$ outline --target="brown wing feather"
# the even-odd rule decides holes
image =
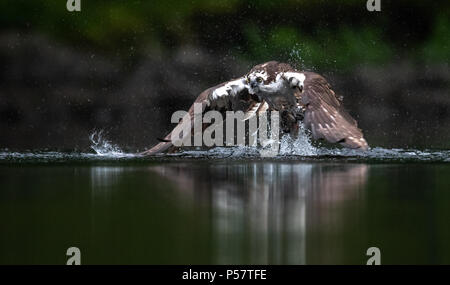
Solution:
[[[235,96],[230,96],[219,99],[222,101],[210,101],[211,94],[218,88],[223,86],[228,82],[226,82],[210,88],[202,92],[196,99],[188,111],[191,119],[191,130],[193,135],[194,113],[194,103],[202,103],[202,114],[210,110],[225,111],[240,111],[247,112],[253,108],[258,102],[257,97],[250,95],[247,90],[244,90]],[[152,155],[171,150],[174,147],[171,141],[171,136],[174,129],[183,123],[181,121],[164,139],[164,141],[159,143],[148,150],[141,153],[141,155]],[[211,124],[203,124],[202,128],[203,130]]]
[[[311,130],[314,139],[324,139],[332,143],[339,143],[345,147],[354,148],[367,149],[368,145],[361,130],[357,127],[357,123],[344,108],[327,82],[322,76],[311,72],[304,72],[306,78],[304,84],[304,91],[301,95],[300,104],[305,107],[304,123],[305,127]]]

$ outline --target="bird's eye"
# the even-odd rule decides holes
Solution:
[[[256,77],[258,78],[256,79],[258,83],[260,83],[264,80],[260,77]]]

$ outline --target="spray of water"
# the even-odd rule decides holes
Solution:
[[[305,63],[302,55],[304,53],[300,45],[298,44],[297,44],[290,50],[288,58],[288,62],[292,65],[297,68],[304,68]]]
[[[114,144],[106,138],[106,136],[102,130],[99,131],[94,131],[89,137],[89,138],[91,142],[91,148],[95,151],[97,155],[101,156],[112,157],[124,157],[133,156],[133,154],[128,154],[123,152],[118,146]]]
[[[289,135],[285,135],[281,138],[280,145],[280,155],[286,156],[289,155],[313,156],[318,154],[318,149],[312,145],[311,140],[306,131],[303,124],[299,123],[299,133],[298,137],[294,139]]]

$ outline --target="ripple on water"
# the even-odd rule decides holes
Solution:
[[[63,162],[86,161],[122,161],[126,160],[145,161],[159,161],[193,159],[225,159],[252,160],[256,159],[289,160],[309,160],[326,161],[333,160],[371,162],[450,162],[450,150],[426,150],[394,148],[390,149],[377,147],[364,151],[340,148],[334,148],[316,147],[312,145],[308,136],[302,136],[294,140],[287,136],[282,137],[280,141],[280,151],[277,156],[267,158],[261,157],[260,148],[246,146],[230,147],[218,147],[207,150],[187,150],[172,154],[162,154],[151,157],[144,157],[134,153],[125,153],[118,145],[114,144],[106,138],[102,131],[94,132],[90,137],[91,143],[91,148],[96,153],[64,152],[13,152],[6,150],[0,151],[0,163],[23,162]]]
[[[428,150],[406,149],[389,149],[376,147],[364,152],[346,149],[340,149],[314,148],[315,153],[297,154],[300,152],[288,153],[281,153],[275,157],[267,158],[261,157],[258,149],[251,147],[219,147],[208,150],[193,150],[170,154],[163,154],[152,157],[143,157],[137,154],[118,152],[117,151],[97,153],[61,152],[20,152],[0,151],[0,163],[44,162],[52,162],[121,161],[133,160],[138,161],[159,161],[191,159],[195,159],[204,160],[209,159],[252,160],[256,159],[286,160],[300,160],[334,161],[338,160],[347,161],[376,162],[450,162],[450,150]]]

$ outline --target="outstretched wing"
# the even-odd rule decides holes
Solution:
[[[299,102],[305,109],[304,120],[305,127],[311,130],[314,139],[324,139],[332,143],[339,143],[344,146],[350,148],[368,149],[368,145],[363,136],[362,131],[358,128],[356,120],[351,117],[344,108],[341,101],[337,99],[336,95],[326,80],[321,76],[315,73],[309,72],[302,72],[305,76],[303,91],[300,95]]]
[[[237,79],[214,86],[204,91],[199,95],[190,108],[186,116],[189,116],[190,125],[191,132],[187,133],[181,132],[181,138],[182,140],[188,136],[192,135],[193,129],[195,109],[194,105],[201,106],[201,114],[211,110],[224,111],[243,111],[246,118],[253,115],[253,112],[258,109],[261,104],[256,96],[249,94],[245,76]],[[140,154],[145,155],[152,155],[166,151],[173,146],[172,139],[172,134],[176,128],[182,126],[184,118],[162,141],[150,149]],[[208,126],[204,124],[203,129]]]

